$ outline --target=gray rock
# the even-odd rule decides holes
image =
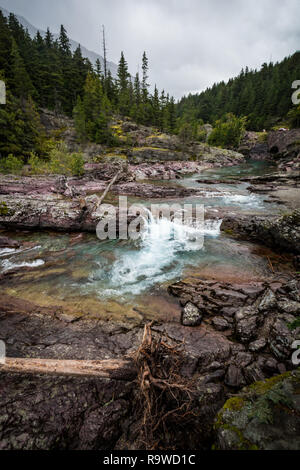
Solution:
[[[300,313],[300,302],[292,301],[294,300],[287,300],[289,299],[282,301],[278,302],[278,304],[279,310],[285,313],[295,315],[299,315]]]
[[[221,312],[223,316],[228,317],[232,317],[234,316],[236,312],[236,308],[234,307],[224,307]]]
[[[234,360],[234,364],[238,367],[243,368],[250,364],[252,362],[253,358],[252,354],[245,352],[239,352],[236,356]]]
[[[292,345],[295,339],[297,339],[297,330],[291,331],[288,327],[287,323],[281,318],[277,318],[274,322],[271,329],[270,333],[269,342],[270,348],[275,356],[279,359],[284,360],[288,360],[292,352]]]
[[[207,384],[208,383],[212,383],[221,381],[224,377],[225,376],[225,372],[224,369],[220,369],[208,374],[203,377],[203,383]]]
[[[249,350],[252,352],[258,352],[264,349],[267,344],[267,340],[265,338],[261,338],[249,344]]]
[[[246,380],[248,384],[253,384],[251,383],[255,382],[266,379],[258,363],[257,362],[247,366],[244,370],[244,375]]]
[[[269,375],[271,375],[277,373],[278,373],[279,369],[278,368],[278,363],[275,358],[271,357],[264,361],[264,362],[262,365],[262,367],[263,371]]]
[[[299,280],[298,282],[295,278],[287,283],[286,288],[287,291],[289,296],[290,297],[294,300],[298,302],[300,302],[300,297]]]
[[[300,210],[294,210],[291,214],[280,217],[276,216],[253,216],[239,215],[241,216],[227,214],[223,219],[221,230],[231,230],[236,234],[248,239],[261,242],[268,246],[277,250],[281,250],[290,252],[296,255],[300,254]]]
[[[216,448],[220,450],[300,450],[300,422],[299,418],[300,408],[299,392],[300,376],[300,369],[293,372],[279,376],[274,380],[257,383],[243,390],[241,394],[228,400],[216,418],[215,425],[217,436]]]
[[[258,295],[262,293],[264,289],[260,286],[245,286],[242,290],[243,293],[247,296],[253,299],[254,297],[254,299],[258,297]]]
[[[240,368],[233,364],[231,364],[228,369],[225,378],[225,384],[230,387],[236,388],[240,388],[247,384],[246,383],[242,370]]]
[[[271,154],[276,156],[277,159],[282,158],[287,159],[286,162],[297,156],[300,148],[299,142],[300,140],[300,129],[284,130],[273,131],[269,132],[267,141],[269,150]]]
[[[275,295],[271,289],[267,289],[259,302],[258,309],[261,312],[263,312],[271,310],[275,308],[277,304],[277,300]]]
[[[209,366],[207,369],[209,371],[214,371],[221,368],[221,366],[222,366],[220,362],[216,361],[213,361]]]
[[[281,363],[278,364],[278,369],[281,375],[282,374],[286,372],[286,368],[285,364]]]
[[[253,306],[247,306],[239,309],[236,313],[235,318],[236,322],[238,322],[247,318],[254,317],[252,316],[257,316],[258,313],[256,308]]]
[[[257,333],[257,316],[249,316],[244,318],[237,322],[236,327],[236,333],[241,342],[246,343],[250,341],[254,338]]]
[[[226,319],[225,319],[221,317],[215,317],[214,319],[213,317],[212,323],[214,327],[217,331],[223,331],[227,330],[230,326]]]
[[[182,317],[181,319],[182,325],[187,326],[199,326],[202,320],[202,315],[199,310],[195,305],[190,302],[188,303],[187,303],[182,312]]]

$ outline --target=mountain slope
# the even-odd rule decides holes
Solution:
[[[38,30],[43,37],[46,33],[46,32],[42,30],[37,28],[27,21],[27,19],[12,12],[25,29],[27,29],[32,39],[36,34]],[[93,65],[97,61],[95,60],[100,59],[103,68],[104,60],[102,56],[94,52],[87,49],[81,45],[82,55],[90,60]],[[117,71],[118,66],[112,62],[108,62],[108,67],[114,77],[116,77]],[[77,41],[70,39],[70,42],[72,51],[75,51],[79,44]],[[10,12],[0,6],[0,10],[1,10],[4,16],[9,17]],[[56,33],[53,33],[54,38],[56,39],[60,36]]]

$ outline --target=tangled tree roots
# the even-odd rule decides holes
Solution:
[[[173,449],[181,433],[196,419],[194,385],[192,381],[185,378],[180,374],[183,362],[183,344],[172,346],[166,343],[161,337],[157,339],[153,337],[151,328],[152,324],[145,325],[143,340],[135,358],[138,371],[137,384],[137,403],[138,411],[141,421],[139,431],[142,446],[146,449]]]

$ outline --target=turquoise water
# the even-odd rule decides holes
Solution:
[[[261,161],[258,162],[254,161],[239,166],[209,169],[199,174],[188,175],[180,180],[172,180],[169,184],[178,184],[186,188],[190,188],[198,190],[200,195],[185,197],[184,202],[190,204],[201,204],[205,205],[206,209],[214,209],[223,208],[227,210],[234,210],[245,213],[278,213],[281,208],[267,195],[252,193],[247,189],[251,183],[238,181],[239,178],[243,178],[251,176],[261,176],[275,172],[277,168],[267,162]],[[149,208],[151,204],[160,203],[160,199],[143,200],[139,198],[131,197],[127,199],[132,203],[140,202]],[[174,198],[170,199],[164,198],[163,203],[182,203],[182,199]],[[222,180],[222,183],[212,184],[201,183],[201,180]],[[236,184],[226,184],[226,180],[233,180],[237,179]],[[166,181],[156,182],[156,185],[160,183],[166,185]]]

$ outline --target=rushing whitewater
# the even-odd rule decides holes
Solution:
[[[8,260],[4,260],[2,263],[2,271],[5,272],[18,268],[26,267],[33,268],[39,267],[45,264],[44,260],[40,259],[38,259],[31,262],[26,262],[26,261],[18,263],[15,263]]]
[[[220,233],[220,227],[223,220],[218,219],[205,221],[202,226],[183,225],[165,218],[155,218],[150,216],[139,239],[127,252],[122,254],[119,259],[115,261],[106,275],[110,281],[110,288],[98,293],[102,296],[114,296],[117,294],[130,294],[137,295],[149,287],[166,282],[179,276],[188,262],[190,262],[190,253],[199,251],[205,249],[203,243],[203,237],[217,237]],[[101,278],[101,273],[97,273]]]

